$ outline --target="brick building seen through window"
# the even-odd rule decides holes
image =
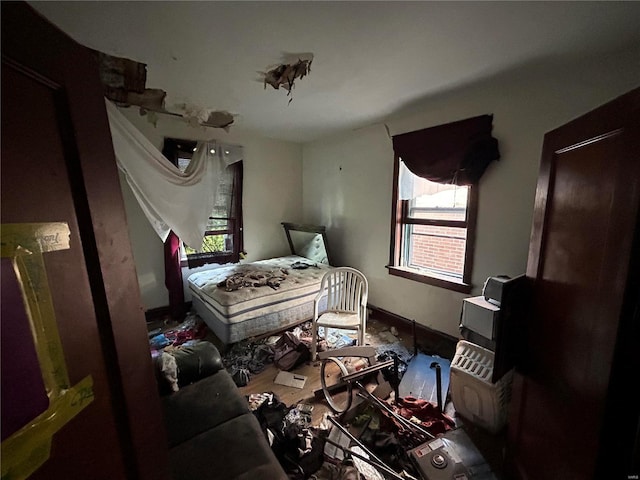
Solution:
[[[475,193],[472,186],[464,186],[436,183],[414,175],[399,161],[396,179],[398,191],[397,196],[396,242],[394,256],[394,265],[390,266],[391,273],[421,281],[462,291],[467,290],[470,271],[469,236],[473,237],[472,227],[475,217]]]

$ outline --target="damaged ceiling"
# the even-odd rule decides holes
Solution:
[[[166,110],[165,105],[166,91],[156,88],[146,88],[146,82],[147,68],[146,64],[129,59],[110,55],[96,50],[92,50],[99,66],[99,72],[104,91],[105,97],[123,107],[139,107],[140,114],[147,116],[150,122],[156,124],[158,113],[171,115],[180,117],[193,126],[201,126],[228,129],[234,121],[234,116],[228,112],[209,109],[183,103],[174,105],[172,110]]]
[[[292,61],[284,60],[281,64],[274,66],[267,71],[262,73],[264,80],[264,87],[270,85],[277,90],[281,87],[286,90],[289,97],[289,102],[293,101],[292,93],[296,81],[303,78],[310,73],[310,69],[313,58],[313,54],[300,54]]]
[[[140,105],[148,115],[164,109],[193,123],[246,129],[270,137],[301,143],[343,131],[375,123],[433,96],[522,68],[528,64],[551,60],[562,66],[562,60],[640,47],[640,2],[211,2],[50,2],[28,2],[38,11],[80,43],[115,58],[107,67],[107,76],[119,70],[126,73],[119,84],[115,74],[106,86],[123,104]],[[302,58],[298,52],[313,52],[312,58]],[[140,64],[147,65],[144,76]],[[313,73],[308,74],[313,59]]]

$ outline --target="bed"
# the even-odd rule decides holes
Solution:
[[[235,343],[247,338],[274,333],[312,318],[314,309],[314,299],[319,291],[322,277],[331,268],[326,236],[324,227],[283,223],[292,255],[242,264],[228,265],[192,274],[188,279],[193,308],[218,338],[225,344]]]

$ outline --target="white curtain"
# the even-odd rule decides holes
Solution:
[[[242,159],[242,147],[221,145],[214,142],[198,142],[196,149],[190,162],[184,173],[171,163],[141,132],[126,119],[113,103],[107,100],[106,104],[114,149],[118,166],[125,176],[142,209],[156,232],[164,243],[171,229],[183,241],[193,249],[200,250],[208,218],[213,209],[221,172],[228,165]]]
[[[414,180],[416,177],[406,166],[400,158],[399,163],[399,185],[398,194],[400,200],[411,200],[417,196],[414,189]]]

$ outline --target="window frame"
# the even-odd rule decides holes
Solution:
[[[243,160],[230,164],[227,168],[234,168],[233,192],[233,200],[231,208],[231,217],[225,218],[228,222],[228,228],[219,230],[206,230],[203,236],[212,235],[232,234],[234,239],[232,252],[206,252],[202,253],[186,254],[183,245],[181,247],[181,266],[191,268],[197,268],[207,264],[215,264],[238,263],[240,259],[240,255],[244,253],[243,236],[242,201],[243,167]],[[209,217],[209,219],[222,219],[222,217]]]
[[[242,254],[244,254],[242,208],[243,160],[231,164],[227,168],[234,168],[233,189],[233,200],[231,208],[231,214],[229,218],[215,217],[209,217],[209,219],[224,219],[228,221],[227,229],[213,230],[206,230],[203,236],[212,235],[232,234],[234,240],[232,252],[210,252],[187,254],[184,247],[184,243],[180,240],[180,267],[196,268],[208,264],[238,263]],[[179,168],[179,158],[191,158],[198,141],[168,137],[164,137],[162,154],[175,166]]]
[[[466,220],[441,220],[412,218],[408,216],[410,200],[399,200],[399,181],[400,159],[399,155],[394,155],[394,162],[391,231],[389,263],[387,267],[389,274],[463,293],[470,293],[472,289],[471,283],[477,220],[478,196],[478,186],[474,184],[470,185],[467,199]],[[448,276],[425,272],[400,264],[403,245],[403,238],[405,234],[407,225],[421,225],[466,228],[467,232],[465,247],[463,275],[461,281],[457,281]]]

